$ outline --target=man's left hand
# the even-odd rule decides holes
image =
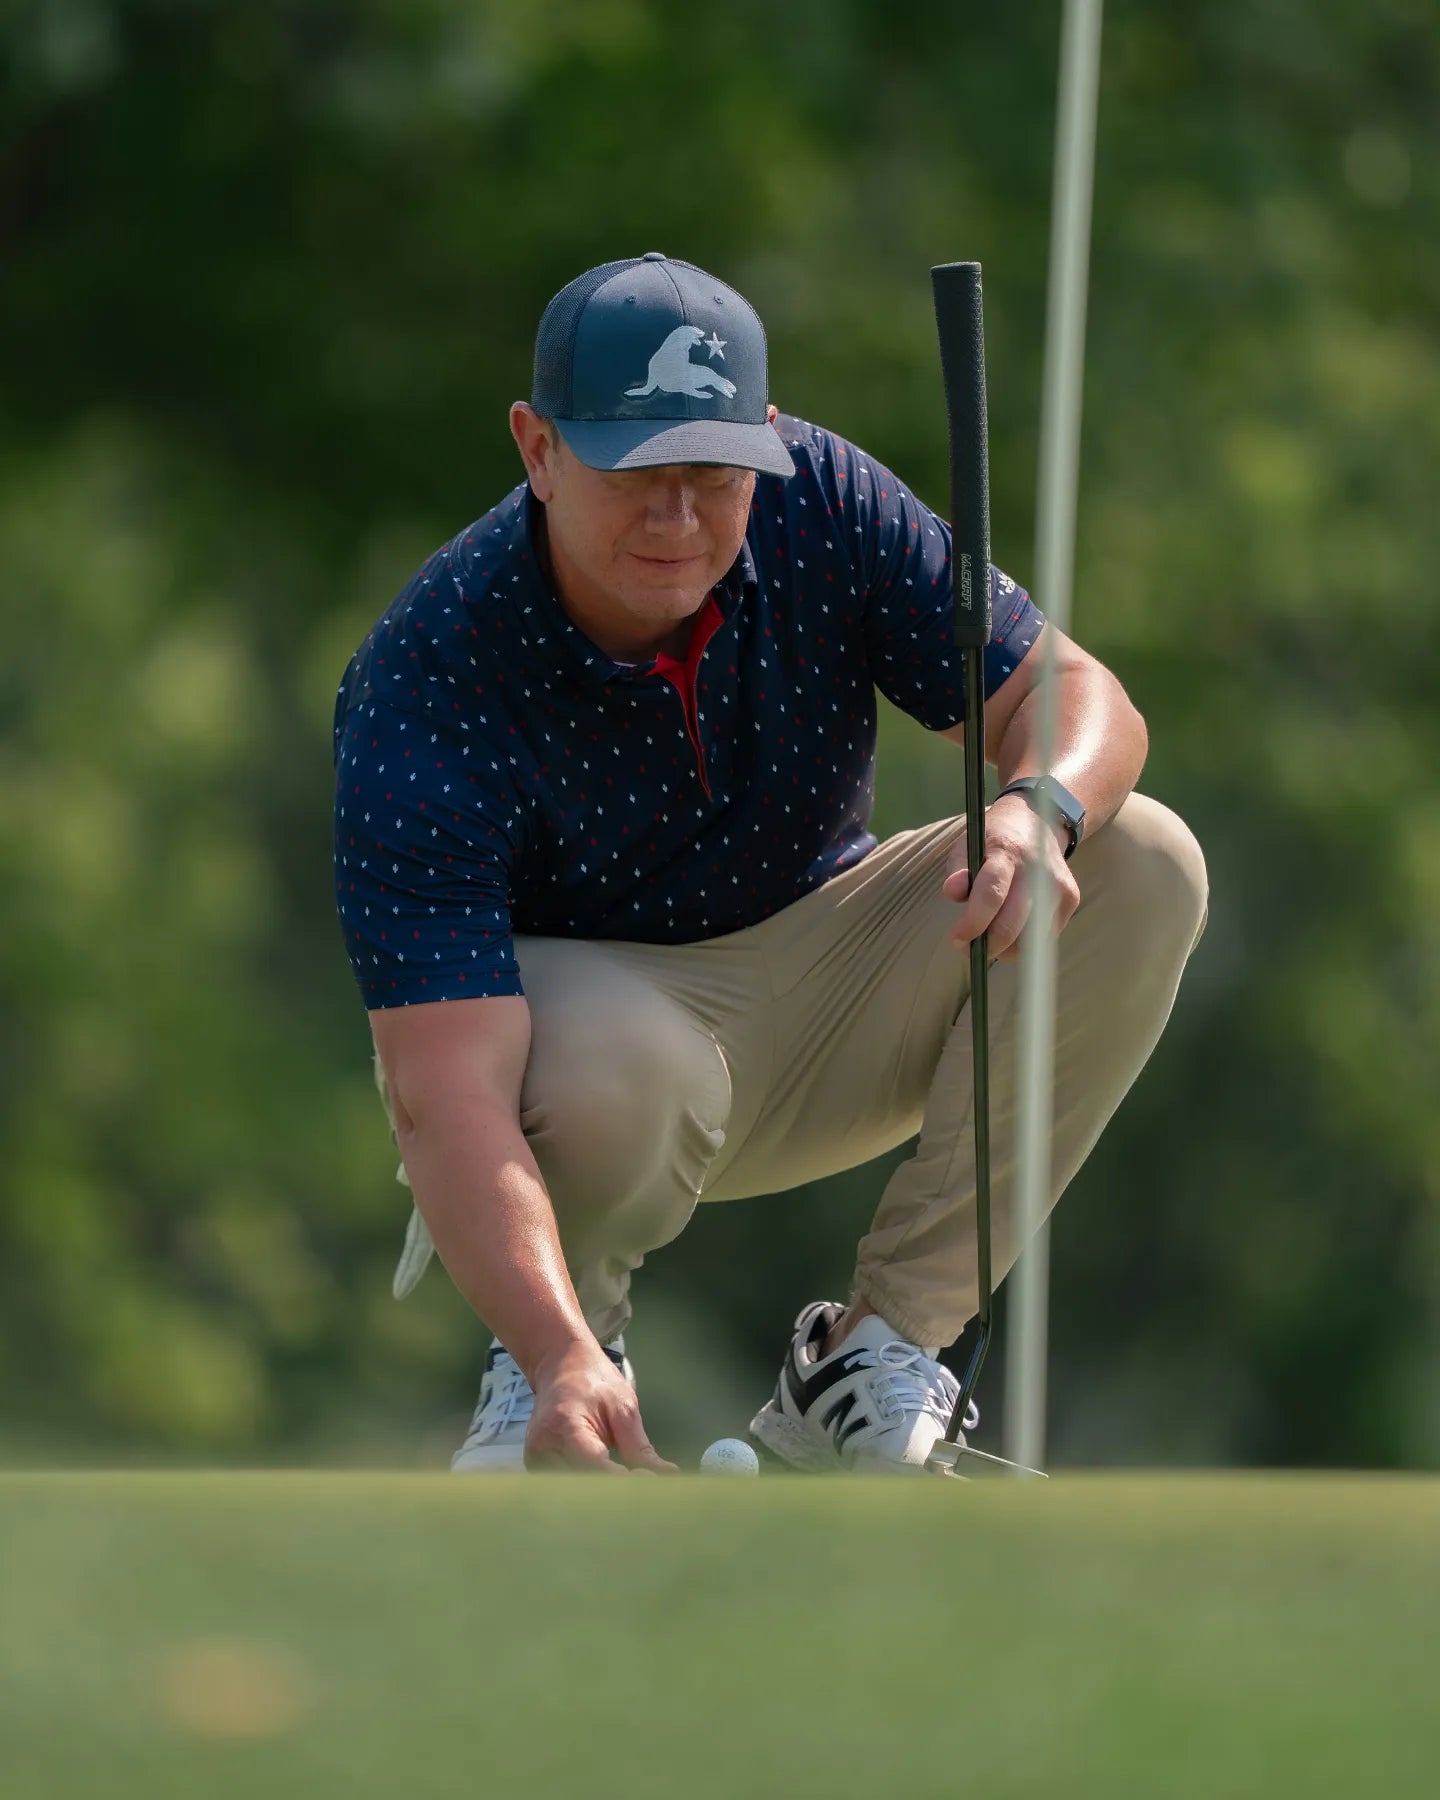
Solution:
[[[972,894],[967,864],[967,839],[963,831],[955,846],[942,892],[950,899],[966,903],[950,935],[955,946],[966,945],[988,930],[989,960],[1019,960],[1019,940],[1033,906],[1034,881],[1046,869],[1055,884],[1055,932],[1062,931],[1080,903],[1080,890],[1063,855],[1062,840],[1066,829],[1041,822],[1021,793],[1002,797],[986,810],[985,857]]]

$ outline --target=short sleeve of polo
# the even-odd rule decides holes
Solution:
[[[523,992],[513,946],[510,907],[511,874],[520,846],[523,812],[506,771],[488,757],[484,746],[419,714],[368,698],[354,702],[337,727],[334,867],[337,905],[351,965],[365,1005],[371,1009],[450,999],[519,995]]]
[[[955,641],[950,527],[889,470],[854,446],[832,438],[840,489],[852,559],[863,597],[866,648],[873,682],[891,702],[931,730],[947,729],[965,717],[963,657]],[[991,566],[992,638],[983,656],[983,686],[987,699],[999,688],[1037,640],[1045,620],[1028,595],[1009,576]]]

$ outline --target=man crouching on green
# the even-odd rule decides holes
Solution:
[[[894,1171],[859,1249],[849,1300],[806,1305],[751,1436],[798,1468],[917,1471],[944,1434],[958,1385],[936,1358],[977,1310],[968,945],[987,930],[992,957],[993,1244],[997,1278],[1015,1261],[1013,1140],[1016,959],[1037,859],[1057,883],[1058,988],[1051,1204],[1067,1186],[1155,1047],[1206,915],[1207,871],[1195,838],[1174,812],[1134,791],[1147,752],[1146,726],[1113,674],[1045,620],[1010,577],[991,570],[994,636],[983,657],[988,746],[1002,789],[986,813],[986,861],[971,892],[961,816],[876,841],[871,832],[878,689],[927,728],[960,743],[965,714],[946,525],[873,457],[767,403],[765,333],[747,301],[705,271],[653,252],[588,271],[554,297],[539,324],[532,401],[510,410],[526,481],[434,554],[378,622],[348,666],[335,709],[337,906],[377,1050],[376,1071],[416,1206],[396,1291],[412,1286],[434,1245],[461,1292],[496,1334],[457,1469],[671,1469],[648,1442],[623,1341],[632,1270],[683,1229],[697,1202],[774,1195],[874,1157],[918,1133],[915,1153]],[[1034,648],[1054,632],[1058,726],[1051,766],[1037,760]],[[1030,808],[1043,798],[1054,825],[1037,833]]]

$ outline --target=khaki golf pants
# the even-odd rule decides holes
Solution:
[[[954,1341],[978,1307],[969,953],[948,940],[960,908],[940,891],[964,820],[957,816],[891,837],[853,867],[754,927],[684,946],[518,936],[515,946],[532,1019],[532,1048],[522,1089],[520,1121],[552,1199],[568,1265],[589,1324],[603,1341],[628,1321],[630,1276],[647,1254],[680,1234],[697,1203],[775,1194],[864,1162],[918,1134],[916,1151],[892,1173],[858,1253],[853,1290],[908,1339],[931,1349]],[[1071,862],[1082,900],[1059,939],[1050,1205],[1054,1205],[1143,1068],[1169,1017],[1184,966],[1204,927],[1208,886],[1202,850],[1182,819],[1154,800],[1132,793],[1111,821],[1081,843]],[[1018,964],[1001,960],[990,967],[992,1267],[997,1284],[1016,1259],[1014,1154]],[[408,1292],[430,1256],[429,1236],[415,1214],[395,1287]]]

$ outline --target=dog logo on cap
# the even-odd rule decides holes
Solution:
[[[724,342],[714,332],[707,341],[698,327],[686,325],[673,329],[650,359],[646,384],[625,390],[626,397],[645,397],[657,392],[693,397],[735,396],[736,384],[706,366],[694,364],[688,354],[694,345],[704,342],[710,355],[723,355]]]

